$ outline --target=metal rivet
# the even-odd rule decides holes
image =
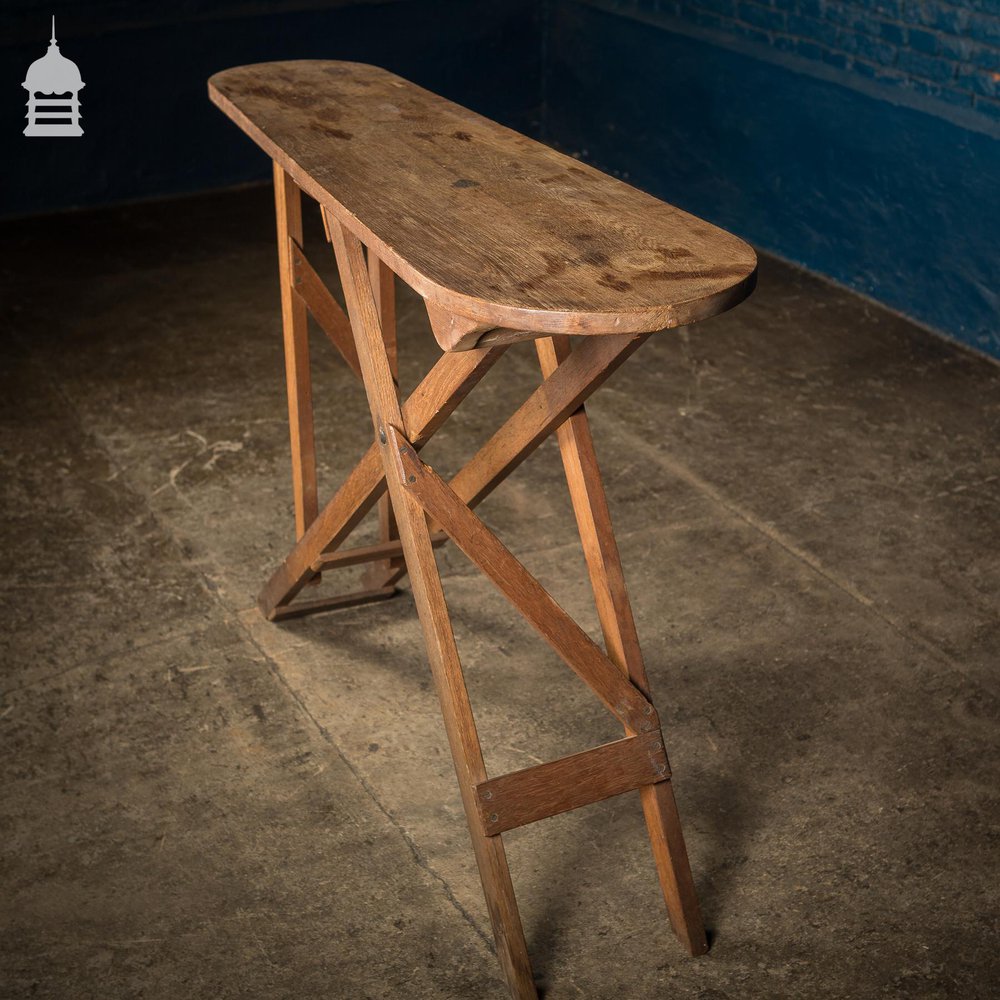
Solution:
[[[413,474],[408,477],[408,481],[412,483],[413,482],[415,482],[416,478]]]
[[[662,749],[662,744],[659,740],[654,743],[654,750],[658,750]]]
[[[652,714],[654,710],[652,705],[648,703],[645,709],[645,713],[646,715],[650,715]]]
[[[486,790],[481,794],[483,794],[483,798],[487,800],[492,799],[493,795],[492,790]]]
[[[498,821],[498,814],[496,813],[492,813],[489,818],[491,823],[494,823]]]
[[[385,431],[383,428],[380,428],[378,433],[379,439],[381,444],[386,444],[387,439]]]

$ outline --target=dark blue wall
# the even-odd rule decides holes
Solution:
[[[1000,265],[1000,0],[867,0],[457,0],[188,0],[172,6],[150,0],[40,5],[39,0],[7,0],[0,24],[0,129],[6,138],[0,217],[205,189],[268,176],[267,160],[207,100],[204,81],[216,70],[236,64],[279,58],[342,58],[376,62],[516,128],[543,138],[746,237],[758,246],[834,278],[950,336],[1000,357]],[[27,65],[46,51],[49,12],[55,11],[62,53],[79,64],[87,85],[81,94],[85,135],[79,139],[30,139],[22,136],[25,92],[20,87]]]
[[[1000,20],[987,11],[997,0],[972,0],[961,23],[948,22],[964,47],[966,63],[928,54],[928,63],[908,61],[907,45],[951,36],[942,29],[900,27],[890,19],[904,12],[901,0],[877,0],[865,5],[778,0],[768,7],[729,0],[701,0],[696,4],[551,0],[548,17],[544,137],[645,189],[743,235],[756,245],[829,276],[969,345],[1000,357],[1000,115],[993,117],[993,98],[980,93],[993,85],[989,59],[1000,53]],[[818,19],[790,21],[782,5],[831,13],[868,8],[868,20],[899,29],[899,44],[880,51],[885,79],[868,76],[865,59],[849,60],[838,50],[801,37],[799,51],[789,54],[794,39],[783,31],[820,30]],[[900,70],[900,62],[923,72],[934,72],[935,60],[950,65],[952,94],[927,93],[923,79]],[[957,9],[948,3],[910,4],[926,19]],[[761,20],[759,27],[706,12],[709,5]],[[833,31],[829,45],[852,43]]]
[[[538,8],[531,0],[315,0],[241,0],[237,2],[194,0],[173,5],[156,2],[41,3],[37,0],[7,1],[0,23],[0,133],[4,138],[4,182],[0,190],[0,217],[206,189],[270,176],[270,161],[208,102],[205,83],[211,74],[229,66],[272,59],[337,58],[377,63],[523,131],[537,133],[541,84]],[[80,94],[84,137],[69,139],[23,137],[26,92],[20,87],[29,64],[47,51],[50,12],[56,14],[60,52],[78,64],[86,85]]]

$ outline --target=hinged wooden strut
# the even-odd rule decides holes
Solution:
[[[275,168],[298,540],[260,594],[260,609],[273,620],[390,597],[401,577],[409,573],[502,966],[513,997],[537,997],[501,836],[507,830],[638,788],[672,927],[691,954],[704,953],[707,945],[675,803],[659,720],[652,701],[583,403],[644,341],[648,333],[587,338],[573,351],[566,336],[535,340],[544,380],[448,483],[420,459],[419,452],[508,347],[506,342],[443,354],[405,402],[398,402],[392,272],[333,216],[323,218],[336,255],[347,307],[346,316],[302,251],[298,193],[287,174]],[[488,777],[433,550],[450,539],[479,568],[620,721],[626,734],[618,741],[495,778]],[[585,633],[473,511],[551,432],[556,431],[604,638],[604,650]],[[331,500],[319,511],[316,494],[305,311],[307,307],[366,389],[375,439]],[[368,563],[364,590],[325,599],[295,600],[304,587],[324,571]],[[355,549],[342,548],[347,536],[376,504],[380,504],[380,541]]]

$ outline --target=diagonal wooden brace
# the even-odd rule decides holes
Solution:
[[[563,424],[583,403],[600,386],[648,339],[649,334],[629,334],[588,339],[536,389],[450,482],[451,489],[470,507],[475,507],[484,499],[555,430]],[[383,587],[397,583],[407,572],[404,564],[378,581]]]
[[[634,734],[658,729],[659,723],[655,710],[643,694],[563,609],[481,520],[435,472],[418,458],[415,450],[392,426],[385,427],[389,446],[397,458],[401,482],[471,560],[594,692],[610,711]]]
[[[398,361],[396,315],[395,274],[370,245],[367,249],[367,260],[369,279],[379,318],[382,337],[391,374],[398,389]],[[384,543],[398,539],[398,531],[390,497],[386,492],[378,502],[379,536]],[[388,572],[406,563],[402,554],[367,567],[362,579],[367,587],[378,587],[380,579]]]
[[[294,291],[305,304],[320,327],[354,373],[360,380],[361,372],[349,320],[325,284],[308,261],[302,248],[296,240],[290,237],[289,253]]]
[[[322,554],[338,547],[374,505],[386,489],[378,443],[373,443],[326,506],[313,521],[263,588],[258,604],[263,614],[273,621],[277,609],[288,605],[316,572],[312,567]],[[424,445],[498,359],[506,348],[498,347],[442,356],[410,396],[403,408],[403,420],[415,448]]]
[[[527,399],[451,481],[454,489],[470,507],[479,503],[558,427],[646,340],[647,334],[589,338]],[[385,488],[377,453],[375,443],[272,576],[259,597],[259,607],[272,621],[276,607],[288,605],[314,574],[313,565],[322,554],[336,549],[380,498]],[[416,449],[422,447],[505,351],[505,344],[494,347],[444,354],[403,405],[404,433]],[[394,586],[406,573],[405,565],[386,572],[382,578],[370,581],[374,590]]]

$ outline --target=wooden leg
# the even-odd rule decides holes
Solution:
[[[392,376],[398,387],[398,365],[395,306],[395,274],[370,248],[367,255],[369,277],[378,313],[386,356]],[[390,496],[386,492],[378,502],[379,538],[380,542],[390,542],[399,537]],[[403,564],[402,555],[371,564],[363,576],[363,583],[368,587],[379,587],[385,575]]]
[[[662,889],[675,931],[693,955],[706,951],[705,937],[672,789],[658,718],[648,695],[648,684],[583,402],[645,339],[646,335],[593,338],[571,353],[566,338],[537,341],[545,381],[448,484],[419,460],[417,452],[498,358],[502,346],[443,356],[403,406],[399,406],[390,272],[371,256],[366,266],[363,248],[355,236],[327,218],[347,300],[353,349],[345,337],[346,320],[328,302],[301,251],[300,194],[285,173],[276,171],[282,281],[299,541],[266,587],[260,604],[272,620],[389,597],[396,579],[409,571],[502,967],[512,995],[520,1000],[537,997],[501,835],[506,830],[613,795],[639,789]],[[487,773],[432,547],[443,542],[438,526],[467,554],[625,725],[626,739],[490,780]],[[558,437],[605,640],[606,653],[587,636],[471,510],[555,429]],[[363,376],[377,438],[328,506],[317,515],[308,360],[304,326],[306,305],[327,319],[327,332],[351,366]],[[366,562],[375,564],[366,590],[317,601],[289,603],[304,585],[323,570]],[[378,544],[343,551],[340,543],[388,489]]]
[[[413,592],[443,715],[496,942],[498,956],[512,996],[518,1000],[534,1000],[537,996],[501,836],[486,836],[475,798],[475,787],[487,780],[486,770],[423,509],[403,486],[385,428],[391,426],[403,433],[404,423],[378,320],[378,316],[359,241],[334,220],[329,220],[377,438],[382,448],[383,466],[413,587]]]
[[[557,429],[557,436],[608,655],[648,697],[648,679],[639,643],[590,428],[583,405]],[[674,932],[692,955],[703,954],[708,947],[670,780],[642,786],[640,793],[661,886]],[[535,342],[543,375],[548,378],[571,354],[567,337],[541,339]]]
[[[274,178],[282,316],[291,445],[296,537],[301,538],[317,515],[318,507],[311,382],[306,305],[295,293],[290,239],[302,244],[301,192],[289,175],[275,161]]]

